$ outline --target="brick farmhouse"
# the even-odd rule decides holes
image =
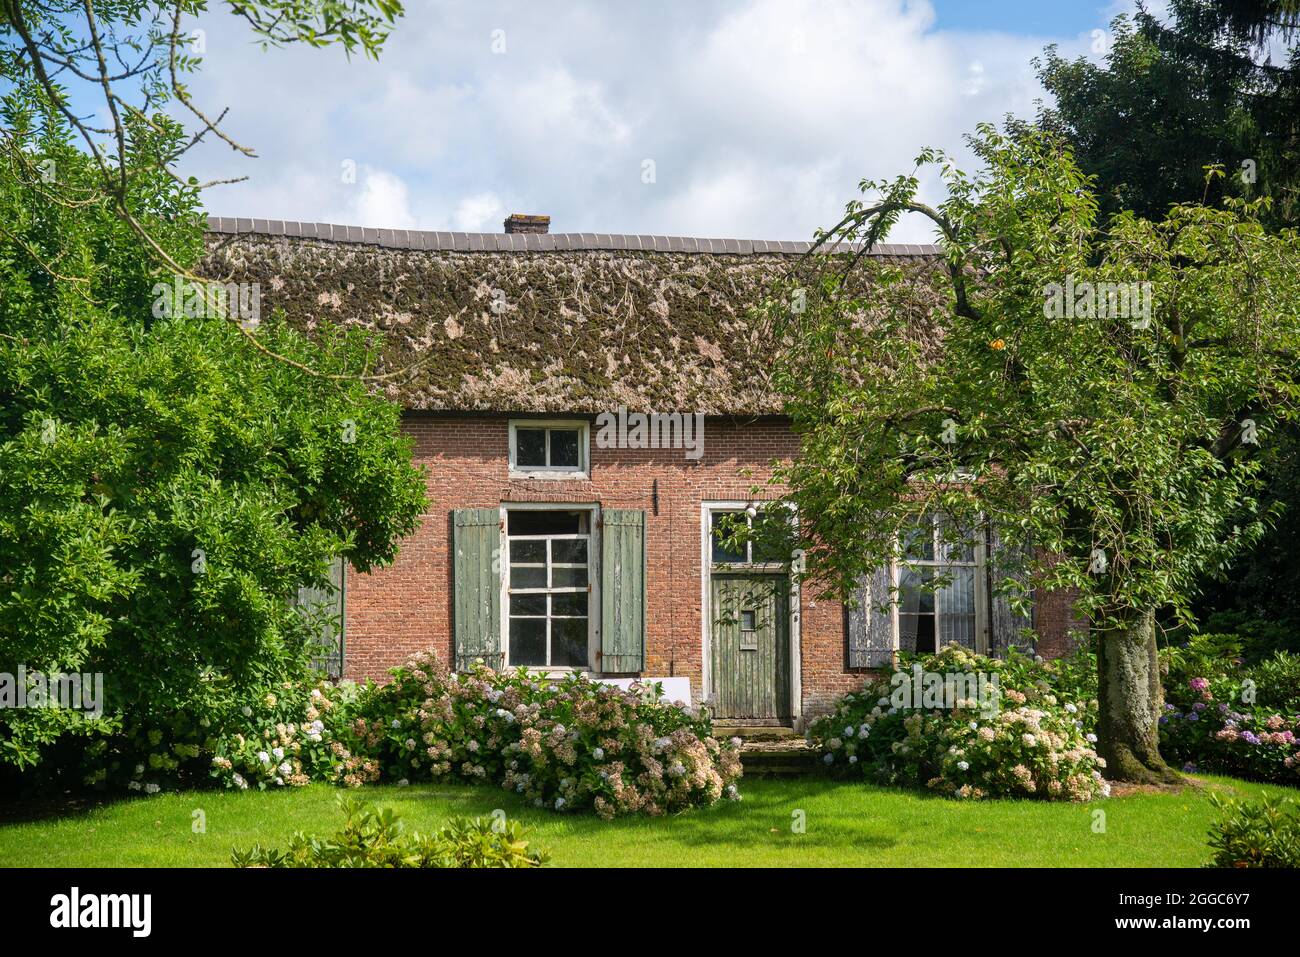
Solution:
[[[1019,618],[989,585],[984,546],[943,563],[953,582],[930,595],[909,589],[887,614],[872,603],[918,568],[890,567],[863,584],[863,601],[853,610],[792,584],[784,557],[732,553],[710,531],[722,514],[760,521],[773,461],[796,456],[799,444],[766,380],[770,348],[746,316],[767,282],[808,249],[807,243],[547,232],[547,217],[510,217],[502,234],[424,232],[211,217],[205,266],[210,275],[259,284],[263,316],[279,308],[307,334],[325,321],[382,332],[382,367],[413,370],[382,387],[404,410],[403,426],[427,475],[428,511],[392,566],[370,574],[338,571],[341,630],[332,665],[346,679],[382,678],[411,653],[430,649],[459,667],[478,657],[495,666],[584,671],[602,679],[661,679],[671,697],[705,703],[730,723],[799,725],[904,650],[956,641],[990,654],[1032,638],[1043,655],[1062,654],[1072,641],[1069,602],[1059,595],[1038,595],[1031,621]],[[944,301],[934,246],[883,245],[870,258],[909,271],[897,305],[923,317],[939,314]]]

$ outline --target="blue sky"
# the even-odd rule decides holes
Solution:
[[[861,179],[897,175],[928,145],[965,156],[962,137],[980,121],[1032,115],[1042,92],[1029,62],[1049,42],[1067,54],[1096,57],[1094,37],[1128,1],[796,0],[413,0],[378,63],[347,61],[335,50],[289,49],[264,53],[251,44],[245,25],[230,15],[209,15],[199,23],[205,47],[203,71],[192,87],[209,115],[229,106],[228,131],[259,154],[252,162],[215,143],[196,156],[191,171],[206,178],[246,175],[250,181],[210,191],[205,203],[216,214],[408,228],[499,231],[508,212],[549,213],[555,230],[798,239],[835,220]],[[905,221],[894,232],[895,241],[928,241],[925,223]],[[937,183],[925,182],[924,196],[937,199]]]
[[[1063,36],[1087,33],[1096,28],[1105,28],[1115,12],[1115,4],[1109,2],[1099,3],[1085,0],[997,0],[931,0],[936,16],[936,28],[944,30],[988,31]]]

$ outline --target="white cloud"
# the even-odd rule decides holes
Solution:
[[[498,230],[504,212],[550,213],[555,231],[655,233],[793,239],[834,222],[861,180],[910,172],[915,154],[928,145],[965,155],[962,138],[979,120],[998,121],[1008,112],[1030,117],[1042,92],[1028,61],[1048,42],[1058,42],[1064,54],[1087,53],[1089,38],[938,31],[927,0],[666,0],[653,4],[611,4],[601,1],[460,3],[433,0],[410,6],[378,64],[343,58],[337,51],[257,50],[235,17],[208,17],[208,61],[193,87],[201,105],[231,107],[230,130],[255,146],[261,158],[251,164],[214,144],[201,154],[197,176],[251,175],[251,182],[208,194],[213,213],[400,227]],[[926,224],[904,221],[891,239],[928,241]],[[349,158],[359,165],[356,185],[340,183],[340,163]],[[649,157],[657,165],[654,184],[643,183],[640,164]],[[506,53],[493,53],[495,30],[504,31]],[[933,182],[925,183],[926,199],[939,199]]]
[[[402,179],[386,171],[365,168],[363,175],[358,177],[360,192],[355,204],[356,225],[404,229],[417,228],[419,224],[410,207],[409,191]]]
[[[504,208],[500,199],[495,193],[486,192],[463,198],[457,206],[453,218],[453,225],[456,230],[473,232],[494,231],[493,226],[499,227],[504,218]]]

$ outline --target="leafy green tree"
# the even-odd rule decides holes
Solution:
[[[0,711],[0,765],[34,765],[51,743],[90,731],[132,736],[144,729],[189,733],[201,719],[214,729],[238,722],[241,706],[285,681],[303,681],[314,649],[311,626],[288,602],[300,586],[328,587],[330,560],[343,555],[360,572],[390,562],[424,508],[424,484],[399,429],[399,408],[371,394],[362,378],[375,346],[356,334],[327,330],[311,342],[243,298],[221,300],[158,269],[136,230],[102,189],[94,159],[74,146],[69,129],[38,84],[28,82],[5,98],[0,116],[20,150],[0,153],[0,484],[0,671],[104,673],[105,715],[97,722],[53,710]],[[203,248],[203,222],[194,188],[165,174],[155,159],[173,150],[181,132],[160,114],[128,125],[126,210],[183,269],[194,270]],[[48,191],[42,171],[57,168],[61,188]]]
[[[1277,423],[1295,412],[1300,338],[1300,246],[1294,233],[1272,235],[1259,223],[1260,204],[1229,201],[1227,210],[1175,205],[1159,222],[1121,212],[1103,231],[1097,223],[1097,199],[1063,143],[1040,131],[1009,137],[983,126],[971,142],[984,167],[971,176],[934,151],[922,154],[920,165],[938,165],[949,195],[937,208],[917,201],[917,175],[863,184],[867,199],[853,202],[820,251],[767,306],[783,343],[774,378],[804,444],[801,458],[778,471],[799,514],[806,576],[848,599],[861,579],[892,559],[921,514],[943,514],[950,544],[971,543],[995,527],[1003,546],[994,557],[999,589],[1023,606],[1028,588],[1071,590],[1077,611],[1091,621],[1099,671],[1099,747],[1114,779],[1150,781],[1174,777],[1157,750],[1156,612],[1184,619],[1198,576],[1259,535],[1262,523],[1255,511],[1260,465],[1251,450],[1272,440]],[[838,251],[831,243],[879,240],[903,212],[929,217],[938,231],[945,257],[930,310],[917,310],[916,276],[906,268]]]
[[[1173,203],[1216,202],[1222,194],[1246,198],[1269,196],[1273,204],[1259,213],[1266,224],[1293,225],[1300,221],[1300,50],[1293,47],[1285,64],[1272,63],[1260,54],[1259,45],[1271,36],[1294,38],[1294,10],[1288,20],[1286,3],[1255,3],[1236,7],[1208,0],[1171,0],[1167,24],[1145,11],[1114,19],[1103,63],[1061,57],[1052,45],[1036,63],[1040,80],[1055,102],[1039,112],[1038,125],[1063,135],[1073,146],[1079,167],[1095,177],[1103,221],[1124,208],[1146,218],[1160,218]],[[1232,174],[1206,184],[1205,166],[1222,165]]]
[[[1116,19],[1104,63],[1063,59],[1050,47],[1039,65],[1039,77],[1055,103],[1039,113],[1038,124],[1069,139],[1081,170],[1095,178],[1103,219],[1125,207],[1146,218],[1160,218],[1173,203],[1217,202],[1224,194],[1246,198],[1268,196],[1272,207],[1261,211],[1262,221],[1275,227],[1300,222],[1300,51],[1300,5],[1294,0],[1173,0],[1162,19],[1140,10],[1136,17]],[[1208,575],[1194,611],[1207,628],[1261,628],[1282,638],[1300,622],[1300,564],[1291,559],[1300,514],[1300,423],[1285,423],[1264,454],[1269,480],[1261,499],[1277,519],[1259,542],[1227,567]],[[1280,63],[1262,55],[1270,40],[1291,44],[1291,53]],[[1230,175],[1205,182],[1204,167],[1223,163]]]

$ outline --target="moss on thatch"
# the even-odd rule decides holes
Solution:
[[[360,327],[382,333],[382,371],[406,368],[432,351],[437,355],[405,378],[384,385],[388,397],[416,410],[559,412],[593,413],[622,406],[643,411],[697,411],[709,414],[760,414],[780,412],[780,402],[767,385],[767,364],[773,348],[747,314],[771,282],[794,264],[795,257],[770,254],[731,255],[590,250],[542,252],[459,252],[403,249],[284,236],[209,234],[206,275],[260,284],[263,312],[282,308],[289,322],[309,334],[324,322]],[[884,257],[866,261],[866,271],[900,264],[913,275],[890,293],[907,301],[890,304],[927,317],[943,302],[931,259]]]

